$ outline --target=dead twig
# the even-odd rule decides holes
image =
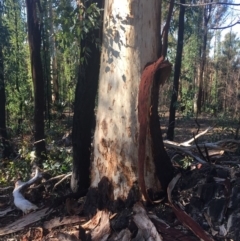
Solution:
[[[206,158],[209,163],[211,162],[208,149],[207,149],[205,145],[204,144],[204,149],[206,154]]]
[[[54,185],[53,190],[66,179],[72,175],[72,173],[68,173],[70,174],[67,174],[59,181]]]
[[[53,177],[42,183],[34,187],[31,187],[31,189],[37,189],[42,186],[43,186],[53,181],[58,179],[63,178],[64,181],[67,177],[71,176],[72,173],[66,173],[68,174],[63,174]]]
[[[200,129],[200,124],[198,122],[197,116],[195,119],[195,123],[196,123],[198,128],[196,133],[197,135]]]

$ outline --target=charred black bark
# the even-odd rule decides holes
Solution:
[[[34,88],[34,124],[35,130],[34,134],[36,151],[36,155],[39,159],[39,165],[44,158],[46,153],[44,135],[44,111],[45,107],[44,94],[44,84],[42,63],[41,56],[41,25],[38,18],[37,6],[40,7],[39,1],[37,4],[37,0],[26,0],[27,13],[28,35],[31,63],[33,84]]]
[[[3,152],[2,156],[3,158],[7,158],[9,157],[11,153],[11,149],[10,144],[8,138],[6,127],[6,112],[5,107],[6,103],[5,88],[4,76],[3,72],[4,68],[3,61],[3,56],[2,45],[0,42],[0,143],[2,144],[3,148]]]
[[[180,6],[179,21],[178,37],[177,50],[176,57],[175,61],[174,74],[173,88],[169,113],[169,122],[167,134],[167,139],[169,140],[173,140],[174,138],[175,119],[176,111],[176,105],[178,96],[179,84],[179,80],[181,72],[182,52],[183,48],[184,30],[184,23],[185,7],[182,5]],[[185,0],[181,0],[180,3],[185,5]]]
[[[91,51],[91,56],[87,59],[87,63],[82,64],[79,69],[78,81],[75,93],[74,115],[73,120],[73,170],[71,182],[71,187],[73,192],[78,192],[85,189],[89,187],[90,183],[90,163],[91,145],[94,125],[95,119],[95,115],[94,111],[98,85],[99,72],[100,64],[100,50],[92,40],[92,34],[94,34],[96,39],[100,37],[101,28],[93,33],[89,33],[89,37],[81,41],[81,49],[88,47]],[[98,3],[98,7],[101,8],[103,7],[103,0],[95,0],[94,2]],[[87,4],[91,4],[88,1]]]

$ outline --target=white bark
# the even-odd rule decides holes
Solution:
[[[37,206],[26,199],[25,198],[22,194],[21,191],[23,191],[23,190],[31,185],[41,178],[42,174],[39,171],[37,167],[36,169],[35,176],[28,181],[27,182],[23,182],[19,180],[15,183],[15,187],[13,191],[14,202],[15,206],[21,210],[22,210],[23,213],[26,214],[34,210],[37,210],[38,208]]]
[[[91,182],[92,187],[96,187],[101,178],[106,175],[113,184],[114,188],[114,198],[121,197],[126,198],[133,182],[137,180],[137,159],[138,137],[137,100],[138,90],[142,72],[146,63],[157,60],[157,55],[159,43],[159,12],[160,8],[158,0],[105,0],[103,31],[103,40],[99,84],[99,95],[97,117],[97,122],[94,139],[94,159],[92,165]],[[146,155],[148,159],[148,164],[145,169],[145,179],[147,187],[153,186],[157,187],[157,182],[154,176],[154,166],[152,161],[151,150]],[[149,139],[147,144],[149,147]]]

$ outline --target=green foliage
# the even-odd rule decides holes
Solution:
[[[89,39],[99,47],[100,41],[93,33],[100,28],[101,23],[100,18],[101,9],[99,9],[95,3],[89,4],[89,1],[82,1],[81,5],[74,4],[70,1],[58,0],[52,0],[52,22],[47,24],[50,26],[48,32],[52,33],[53,37],[50,42],[54,40],[55,49],[52,55],[56,56],[57,62],[57,73],[59,86],[60,102],[66,102],[70,103],[74,102],[75,90],[79,72],[79,66],[84,63],[87,63],[88,57],[92,54],[87,46],[81,50],[81,43],[84,41]],[[46,22],[50,21],[47,17]],[[88,6],[84,6],[85,2]]]
[[[21,177],[23,181],[28,180],[30,175],[31,171],[32,162],[34,158],[34,151],[30,151],[27,146],[23,146],[19,151],[20,155],[18,159],[12,160],[5,163],[0,169],[0,185],[6,185],[10,183],[14,183],[17,178]],[[56,145],[51,151],[50,149],[47,159],[43,163],[44,171],[48,173],[53,176],[61,174],[70,172],[72,167],[72,153],[63,147],[59,149]]]
[[[29,174],[31,171],[31,166],[28,160],[20,159],[18,160],[13,160],[5,163],[5,164],[0,170],[0,185],[4,185],[15,182],[17,178],[21,177],[23,180],[27,180],[29,178]]]
[[[60,148],[54,147],[50,152],[49,150],[48,159],[43,162],[43,164],[44,170],[45,170],[49,173],[54,176],[57,175],[64,173],[70,172],[72,169],[72,153],[70,152],[65,148]]]
[[[31,116],[32,112],[30,110],[33,108],[29,108],[29,102],[32,98],[32,86],[30,76],[31,76],[30,67],[29,51],[28,44],[26,41],[26,36],[25,21],[24,16],[22,13],[21,5],[21,1],[5,0],[5,6],[7,10],[3,17],[3,24],[8,33],[9,34],[4,33],[4,46],[3,50],[4,58],[4,73],[6,94],[6,98],[7,102],[6,105],[8,125],[12,130],[17,129],[18,124],[18,120],[26,117],[24,116]]]
[[[198,60],[198,56],[199,42],[198,36],[194,35],[190,36],[192,37],[189,37],[184,46],[184,51],[183,49],[184,54],[182,64],[182,73],[181,77],[188,82],[192,84],[193,84],[194,78],[195,77]]]
[[[47,137],[46,141],[48,144],[48,152],[46,160],[43,163],[44,170],[54,176],[57,175],[64,173],[69,172],[72,170],[72,148],[70,147],[61,146],[63,145],[60,140],[62,139],[63,133],[65,133],[68,128],[68,127],[63,124],[63,122],[57,121],[53,122],[52,121],[50,128],[46,131]]]
[[[172,161],[176,163],[174,164],[178,164],[176,165],[179,166],[184,169],[186,169],[191,166],[191,165],[193,161],[193,159],[191,157],[187,156],[177,155],[177,157],[176,155]]]
[[[74,94],[78,76],[80,64],[87,62],[87,58],[92,54],[88,47],[83,48],[80,56],[81,41],[89,39],[100,48],[100,40],[94,37],[93,32],[99,29],[101,23],[100,19],[101,11],[95,3],[91,4],[86,1],[88,7],[84,6],[85,0],[82,5],[78,5],[74,2],[61,0],[41,0],[42,12],[38,14],[42,22],[42,59],[44,72],[45,86],[45,95],[50,103],[45,104],[47,109],[63,103],[74,103]],[[6,103],[7,125],[10,129],[12,134],[19,134],[19,120],[21,123],[22,134],[31,133],[33,128],[33,107],[34,96],[32,82],[32,76],[26,25],[26,21],[25,0],[7,0],[0,4],[1,11],[3,12],[0,27],[0,42],[3,46],[4,62],[4,72],[6,95]],[[54,76],[57,78],[59,91],[59,102],[51,105],[53,87],[52,82]],[[56,66],[53,68],[53,58],[56,58]],[[50,114],[50,108],[45,112]]]

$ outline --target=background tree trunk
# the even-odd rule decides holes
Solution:
[[[32,71],[32,75],[34,90],[34,124],[35,130],[34,134],[36,151],[36,156],[41,160],[45,157],[46,151],[45,147],[44,124],[44,85],[42,65],[41,56],[41,24],[39,23],[37,9],[37,1],[38,3],[38,9],[40,6],[40,2],[36,0],[26,0],[27,13],[28,35],[29,42],[31,63]]]
[[[11,149],[10,144],[8,138],[6,127],[6,112],[5,107],[6,101],[5,90],[4,75],[3,54],[2,47],[2,43],[0,43],[0,143],[2,144],[3,148],[3,152],[2,157],[4,158],[9,157],[11,153]],[[1,25],[1,19],[0,20],[0,27]],[[1,14],[0,17],[1,18]],[[1,37],[0,39],[1,41]]]
[[[181,5],[180,7],[179,20],[178,39],[177,46],[177,50],[175,62],[174,73],[173,88],[169,113],[169,123],[167,133],[167,139],[169,140],[173,140],[174,138],[175,117],[176,111],[176,110],[179,86],[179,80],[181,73],[182,52],[183,48],[184,30],[184,23],[185,7]],[[185,4],[185,0],[181,0],[180,2],[181,4]]]
[[[204,78],[204,72],[206,61],[207,42],[208,30],[208,25],[211,15],[212,5],[208,5],[204,7],[203,22],[203,30],[202,43],[201,54],[199,70],[198,82],[199,86],[198,86],[197,105],[197,113],[200,114],[203,102],[203,88],[204,82],[203,84]]]
[[[56,44],[54,28],[53,23],[53,18],[54,14],[53,11],[52,2],[50,1],[49,7],[50,25],[50,36],[51,56],[51,62],[52,80],[52,87],[53,85],[52,94],[52,101],[54,104],[55,100],[57,104],[59,101],[59,91],[58,74],[57,55]]]
[[[96,127],[94,138],[94,158],[91,168],[91,186],[94,190],[96,186],[101,194],[104,188],[108,190],[110,196],[104,196],[106,203],[111,198],[115,200],[120,199],[126,200],[133,191],[137,190],[138,172],[138,149],[139,127],[137,115],[138,105],[137,99],[140,79],[145,65],[148,63],[156,60],[158,56],[159,38],[158,34],[160,30],[159,22],[160,10],[159,1],[155,0],[150,1],[138,0],[140,1],[126,0],[106,0],[105,3],[103,29],[103,38],[99,84],[99,94]],[[144,174],[145,178],[146,188],[152,188],[159,191],[160,184],[155,174],[155,168],[151,146],[150,134],[148,132],[146,145],[145,170]]]
[[[99,72],[100,64],[100,48],[92,41],[91,34],[93,33],[89,33],[89,37],[81,41],[81,57],[83,57],[83,48],[89,48],[91,52],[90,56],[85,62],[80,65],[79,72],[78,81],[76,89],[74,110],[73,125],[73,171],[71,181],[71,187],[74,192],[79,192],[85,190],[89,187],[90,183],[90,163],[91,145],[93,133],[95,118],[95,114],[94,109],[96,104],[95,102],[97,93]],[[95,0],[94,2],[98,3],[98,7],[101,8],[103,7],[103,0]],[[96,30],[94,34],[96,38],[100,38],[100,30]],[[87,2],[86,9],[92,2]]]

